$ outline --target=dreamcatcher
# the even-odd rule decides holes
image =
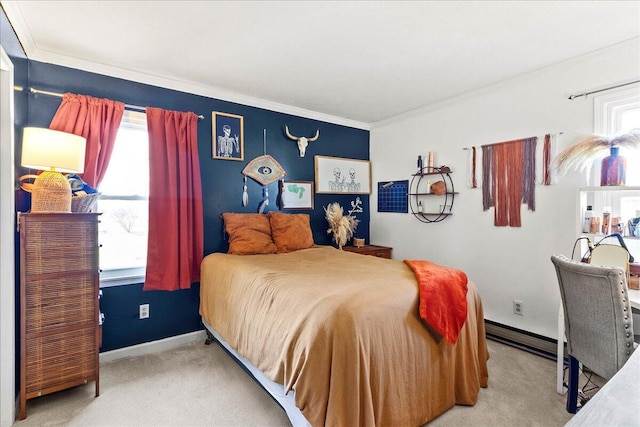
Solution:
[[[286,173],[279,163],[271,156],[266,154],[266,129],[263,130],[263,155],[255,158],[246,165],[242,171],[243,176],[243,187],[242,206],[248,206],[247,177],[250,177],[263,186],[263,201],[260,203],[258,212],[263,213],[269,203],[269,198],[268,185],[286,176]]]

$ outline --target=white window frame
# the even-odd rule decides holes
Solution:
[[[628,110],[637,108],[640,103],[640,83],[636,83],[601,95],[594,96],[594,134],[607,135],[615,133],[620,127],[621,114]]]

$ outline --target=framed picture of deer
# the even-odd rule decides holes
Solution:
[[[364,160],[322,156],[317,155],[314,157],[315,169],[315,183],[316,193],[325,193],[329,194],[333,193],[350,194],[371,194],[371,166],[370,161]]]
[[[244,161],[244,129],[243,116],[219,112],[212,112],[212,158],[217,159]]]
[[[314,206],[314,197],[313,199],[314,190],[313,181],[285,181],[280,181],[281,209],[294,209],[313,210]]]

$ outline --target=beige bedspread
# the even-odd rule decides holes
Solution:
[[[488,386],[487,353],[482,305],[475,284],[469,281],[468,300],[468,318],[455,345],[436,338],[419,316],[417,281],[411,269],[403,262],[341,251],[329,246],[302,250],[286,254],[240,256],[217,253],[208,255],[202,262],[200,314],[239,354],[245,356],[271,379],[295,391],[295,402],[310,423],[315,426],[418,426],[436,417],[456,404],[474,405],[480,388]]]

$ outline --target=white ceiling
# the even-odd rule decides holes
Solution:
[[[29,59],[63,65],[243,103],[289,107],[353,121],[366,127],[390,118],[640,36],[640,1],[265,1],[1,1]]]

